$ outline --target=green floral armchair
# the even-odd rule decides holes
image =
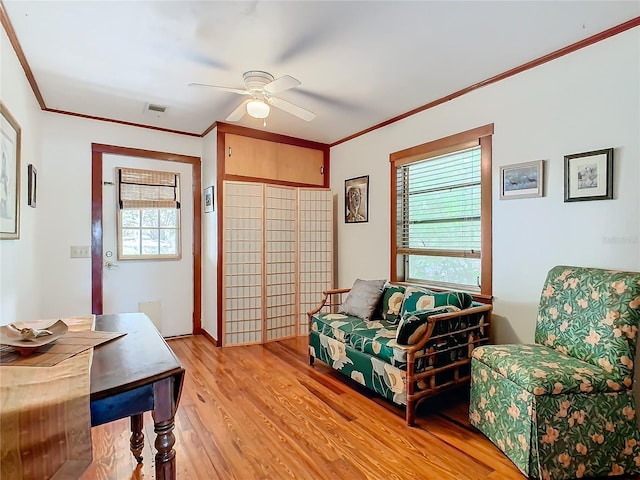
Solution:
[[[482,346],[473,351],[471,381],[470,423],[482,431],[527,477],[548,480],[615,475],[632,475],[640,473],[640,437],[636,423],[635,404],[632,390],[637,333],[640,316],[640,273],[562,266],[556,266],[549,272],[541,295],[535,335],[535,344]]]

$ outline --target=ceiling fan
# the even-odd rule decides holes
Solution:
[[[189,86],[199,86],[210,87],[233,93],[250,97],[243,101],[225,120],[230,121],[239,121],[247,112],[252,118],[265,119],[269,115],[271,105],[307,121],[313,120],[316,115],[310,111],[275,96],[276,94],[301,85],[300,81],[288,75],[283,76],[276,79],[268,72],[254,70],[243,73],[243,78],[245,85],[245,89],[197,83],[190,83]]]

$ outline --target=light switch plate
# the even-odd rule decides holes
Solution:
[[[70,249],[70,257],[73,258],[90,258],[91,256],[91,247],[89,246],[71,246]]]

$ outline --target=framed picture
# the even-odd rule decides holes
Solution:
[[[213,186],[211,186],[204,189],[204,194],[203,198],[204,204],[204,212],[207,213],[213,212],[214,207]]]
[[[543,197],[544,175],[544,160],[515,164],[500,167],[500,199]]]
[[[21,128],[4,104],[0,101],[0,151],[1,155],[0,172],[0,239],[19,239],[20,215],[20,161],[21,139]]]
[[[32,164],[28,164],[28,205],[34,208],[36,207],[37,185],[37,170]]]
[[[564,173],[565,187],[565,202],[594,200],[613,199],[613,148],[569,155],[565,156],[565,169]]]
[[[368,222],[368,217],[369,211],[368,207],[369,199],[369,175],[345,180],[345,223],[357,223]]]

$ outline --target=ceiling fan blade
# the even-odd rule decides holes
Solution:
[[[225,71],[229,70],[229,66],[226,64],[218,60],[201,53],[194,50],[191,50],[185,46],[182,50],[184,58],[200,65],[203,65],[207,67],[212,67],[221,70]]]
[[[214,85],[198,83],[189,83],[188,86],[205,87],[209,87],[214,88],[228,92],[234,93],[242,95],[252,95],[248,91],[240,89],[228,87]]]
[[[225,71],[229,70],[229,65],[215,58],[209,54],[201,53],[196,46],[185,42],[182,40],[177,41],[174,40],[170,41],[162,41],[154,42],[155,51],[162,52],[163,56],[169,57],[178,61],[187,60],[202,66]]]
[[[226,119],[226,121],[230,121],[231,122],[240,120],[245,115],[246,111],[246,105],[250,100],[246,99],[248,100],[243,101]]]
[[[274,80],[263,87],[267,93],[272,95],[301,85],[300,81],[288,75],[283,76]]]
[[[316,116],[315,114],[303,108],[293,104],[289,102],[276,97],[272,97],[268,100],[272,105],[285,111],[304,120],[309,121],[313,120]]]
[[[329,95],[308,91],[301,88],[296,90],[291,94],[291,98],[296,97],[306,97],[307,99],[311,99],[317,102],[321,102],[336,108],[338,108],[355,112],[360,112],[364,111],[364,107],[355,103],[333,95]]]

